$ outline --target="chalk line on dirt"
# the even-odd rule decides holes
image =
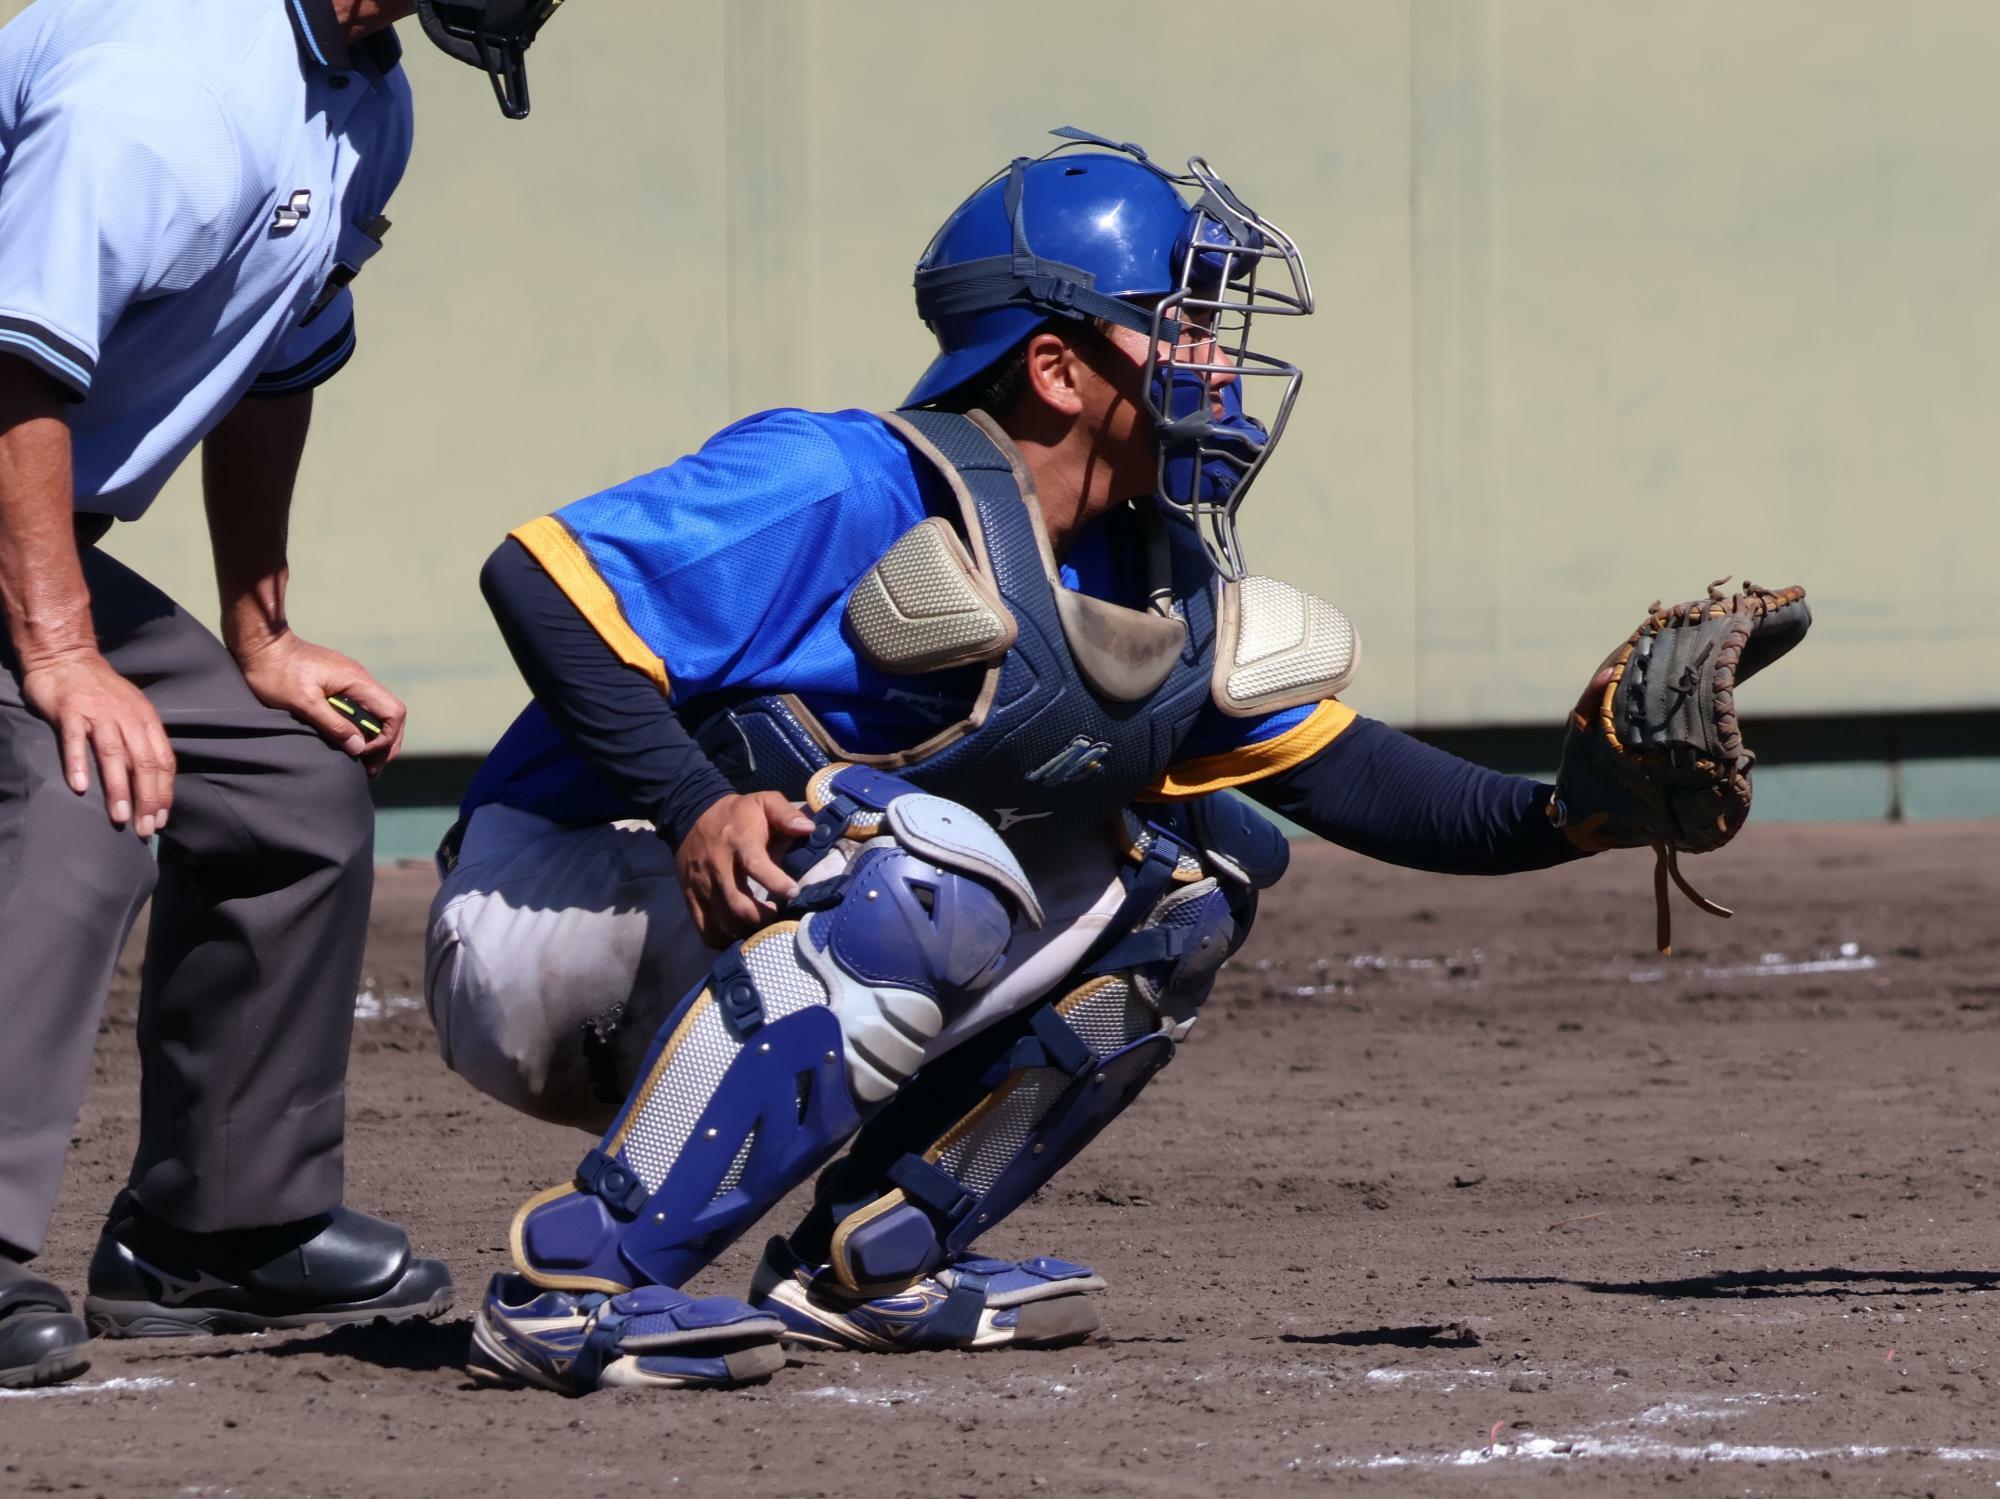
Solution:
[[[924,1400],[923,1394],[917,1391],[897,1389],[882,1391],[829,1385],[800,1392],[798,1398],[836,1400],[847,1404],[886,1407],[902,1404],[913,1404]]]
[[[1482,1368],[1442,1369],[1418,1368],[1379,1368],[1366,1371],[1363,1381],[1372,1385],[1391,1385],[1439,1386],[1448,1394],[1461,1382],[1491,1381],[1498,1377],[1499,1370]],[[1543,1377],[1541,1371],[1524,1369],[1518,1366],[1507,1366],[1510,1376]]]
[[[1879,959],[1873,955],[1861,953],[1857,943],[1850,941],[1840,944],[1836,955],[1806,960],[1793,960],[1780,951],[1761,954],[1756,963],[1702,968],[1699,975],[1707,979],[1784,977],[1869,971],[1879,967]],[[1632,972],[1628,977],[1632,983],[1662,982],[1668,971],[1663,967],[1652,967]]]
[[[421,1008],[422,1001],[413,996],[400,994],[378,995],[371,989],[358,994],[355,1001],[354,1019],[367,1021],[380,1020],[393,1013],[412,1011]]]
[[[1804,1403],[1815,1397],[1750,1394],[1718,1404],[1694,1399],[1663,1401],[1631,1417],[1598,1423],[1562,1437],[1527,1436],[1514,1443],[1501,1442],[1449,1452],[1321,1459],[1322,1464],[1338,1468],[1427,1468],[1479,1466],[1504,1461],[1563,1461],[1589,1458],[1668,1462],[1791,1463],[1912,1456],[1950,1463],[2000,1463],[2000,1447],[1919,1447],[1907,1445],[1847,1444],[1820,1447],[1771,1443],[1679,1442],[1615,1429],[1636,1426],[1665,1426],[1683,1422],[1728,1420],[1759,1407]]]
[[[168,1378],[155,1376],[119,1376],[96,1382],[81,1383],[77,1382],[23,1389],[0,1388],[0,1398],[13,1399],[47,1398],[98,1393],[117,1393],[138,1392],[170,1386],[176,1382]]]

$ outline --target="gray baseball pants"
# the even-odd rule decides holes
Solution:
[[[42,1248],[114,965],[139,910],[152,898],[137,1030],[143,1070],[139,1142],[129,1184],[147,1210],[183,1230],[206,1231],[282,1223],[326,1211],[341,1201],[346,1068],[372,885],[373,817],[362,768],[287,714],[258,704],[218,639],[154,586],[93,546],[81,554],[101,648],[113,667],[143,690],[159,713],[178,760],[174,804],[155,859],[139,838],[110,824],[99,787],[79,797],[65,783],[55,729],[23,707],[17,666],[0,630],[0,1240],[31,1254]]]

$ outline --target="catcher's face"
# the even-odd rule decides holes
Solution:
[[[1182,325],[1177,348],[1132,329],[1109,325],[1077,345],[1081,368],[1078,388],[1081,424],[1091,439],[1093,453],[1108,471],[1105,508],[1153,493],[1161,457],[1156,424],[1148,408],[1147,393],[1157,365],[1171,356],[1182,363],[1212,366],[1203,377],[1216,416],[1224,415],[1221,391],[1236,381],[1232,360],[1209,329],[1190,320]]]

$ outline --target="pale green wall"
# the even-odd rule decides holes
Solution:
[[[1984,415],[2000,385],[1999,7],[1977,0],[1888,5],[1850,0],[1449,0],[1216,4],[572,0],[533,51],[534,118],[501,122],[479,77],[439,57],[406,25],[420,133],[387,248],[359,283],[361,352],[322,396],[295,526],[294,617],[302,629],[362,656],[412,700],[414,749],[471,750],[491,741],[523,696],[475,591],[479,559],[516,522],[685,451],[732,417],[767,404],[880,405],[896,400],[927,357],[909,301],[909,267],[938,220],[985,174],[1065,121],[1141,142],[1170,160],[1199,150],[1307,250],[1321,313],[1271,330],[1309,375],[1291,430],[1245,521],[1252,563],[1342,602],[1362,627],[1367,657],[1351,701],[1400,722],[1548,721],[1654,596],[1686,596],[1722,572],[1812,586],[1820,624],[1811,644],[1754,690],[1758,707],[1994,703],[2000,632],[1992,617],[2000,447]],[[207,598],[198,502],[184,480],[115,548],[192,601]]]

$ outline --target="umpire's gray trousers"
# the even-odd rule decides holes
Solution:
[[[130,1184],[145,1208],[176,1226],[199,1231],[282,1223],[330,1209],[342,1196],[344,1082],[372,883],[373,815],[362,768],[298,721],[256,702],[218,639],[143,578],[93,547],[82,560],[101,648],[113,667],[143,690],[160,715],[178,761],[173,807],[154,859],[134,833],[111,826],[98,785],[80,797],[66,786],[55,729],[23,707],[17,664],[0,630],[0,1239],[30,1253],[42,1248],[114,964],[139,910],[152,897],[137,1032],[143,1067],[139,1143]]]

